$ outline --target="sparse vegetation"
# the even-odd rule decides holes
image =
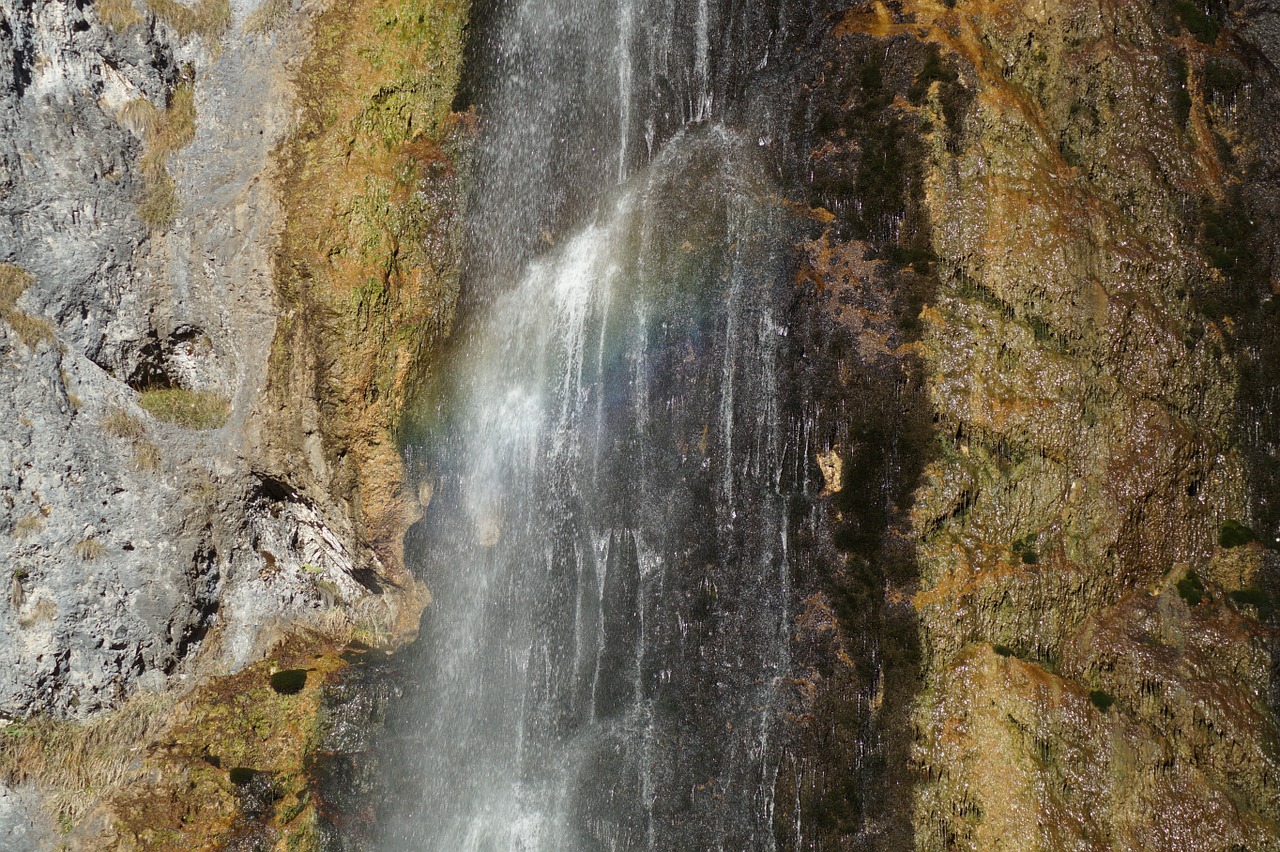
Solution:
[[[159,469],[161,461],[161,456],[159,448],[155,443],[147,439],[138,439],[133,446],[133,467],[139,471],[154,471]]]
[[[159,127],[161,114],[159,109],[149,100],[145,98],[136,98],[125,103],[117,112],[117,118],[122,125],[139,136],[145,139],[153,135]]]
[[[42,319],[31,317],[16,309],[16,302],[25,292],[32,282],[32,277],[25,270],[10,264],[0,264],[0,314],[22,341],[27,348],[34,350],[39,343],[52,341],[54,337],[52,328],[48,322]]]
[[[39,513],[33,513],[18,520],[13,526],[12,535],[16,538],[25,538],[39,531],[44,525],[44,517]]]
[[[146,0],[147,7],[159,18],[173,27],[180,37],[187,38],[193,35],[198,35],[210,42],[215,42],[229,29],[231,22],[231,12],[229,0],[201,0],[193,7],[189,7],[173,0]]]
[[[130,442],[133,450],[133,466],[137,471],[152,471],[159,468],[161,459],[159,448],[149,439],[145,423],[139,418],[118,407],[112,409],[103,419],[99,425],[107,434]]]
[[[170,96],[168,106],[162,111],[149,101],[141,98],[130,101],[119,110],[118,121],[143,138],[145,150],[140,162],[143,185],[138,203],[139,216],[150,228],[161,229],[171,224],[180,209],[175,183],[167,168],[167,162],[170,155],[194,140],[196,119],[194,96],[194,74],[189,68]]]
[[[225,424],[230,410],[228,399],[216,393],[203,391],[194,391],[181,388],[157,388],[142,391],[140,401],[143,408],[160,420],[193,429],[209,429],[218,428]]]
[[[94,7],[101,21],[114,29],[121,31],[129,27],[142,22],[143,17],[131,0],[97,0]]]
[[[379,0],[332,4],[314,18],[313,52],[299,68],[298,127],[284,149],[281,190],[289,212],[275,261],[277,289],[285,306],[271,354],[271,380],[301,368],[315,375],[332,415],[323,425],[327,441],[341,447],[352,475],[358,527],[389,567],[401,570],[404,525],[416,501],[407,488],[393,427],[428,380],[429,352],[449,330],[455,304],[461,219],[457,217],[464,149],[476,128],[472,113],[454,113],[468,4],[422,0]]]
[[[265,34],[274,30],[288,13],[291,7],[291,0],[264,0],[256,10],[249,15],[245,23],[245,31],[254,34]]]
[[[4,729],[5,745],[0,750],[0,781],[9,786],[32,785],[46,796],[54,817],[60,824],[73,825],[95,802],[97,793],[123,781],[138,758],[137,745],[154,739],[163,727],[163,721],[172,699],[140,692],[118,711],[85,724],[37,718],[16,722]]]
[[[333,581],[326,579],[320,579],[315,583],[316,589],[326,607],[334,607],[341,599],[341,594],[339,588]]]
[[[77,557],[83,561],[93,561],[102,556],[105,551],[105,547],[99,539],[93,537],[89,537],[78,542],[73,547],[73,551]]]
[[[113,408],[100,423],[101,428],[110,435],[114,437],[134,441],[144,438],[147,434],[146,427],[142,420],[134,416],[122,408]]]
[[[22,614],[17,618],[19,626],[25,629],[42,622],[51,622],[57,617],[57,608],[53,601],[46,597],[39,599],[28,612]]]

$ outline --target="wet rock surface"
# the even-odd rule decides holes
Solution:
[[[743,100],[731,123],[786,129],[758,141],[800,231],[785,347],[787,440],[796,448],[786,528],[795,552],[792,668],[774,828],[782,849],[1269,849],[1277,847],[1275,617],[1280,519],[1280,357],[1277,306],[1280,13],[1268,2],[1187,4],[1092,0],[1016,3],[858,3],[789,27],[787,67],[724,72],[772,95]],[[327,11],[327,33],[366,28],[376,6],[262,3],[203,4],[207,27],[126,4],[0,0],[0,398],[10,407],[1,435],[0,717],[94,717],[145,691],[182,691],[208,672],[247,671],[297,625],[377,641],[413,624],[424,595],[405,573],[398,536],[430,504],[431,490],[413,492],[389,430],[430,375],[421,358],[452,321],[458,205],[467,119],[431,143],[407,138],[396,108],[381,114],[294,89],[352,64],[330,36],[308,59],[305,33]],[[355,850],[375,835],[368,805],[388,788],[373,746],[403,676],[398,663],[364,661],[330,684],[316,761],[319,844]],[[272,777],[209,764],[198,750],[210,732],[187,727],[168,767],[201,779],[223,846],[274,842],[285,834]],[[0,850],[51,848],[62,828],[42,810],[35,783],[0,794]],[[198,429],[158,417],[146,404],[155,389],[210,394],[227,402],[222,425]],[[329,185],[350,129],[395,151],[351,166]],[[191,137],[158,147],[186,91],[195,111]],[[669,105],[656,139],[702,117],[702,103]],[[68,837],[82,848],[101,848],[106,808]],[[181,828],[187,794],[164,781],[165,817]],[[540,223],[559,233],[578,202],[569,198]],[[269,666],[244,683],[269,699]],[[159,812],[135,798],[138,832]],[[408,355],[398,333],[425,328]],[[235,696],[213,690],[210,707],[234,706]],[[343,78],[378,90],[373,71]],[[644,157],[639,126],[626,156]],[[168,180],[174,206],[155,213]],[[717,104],[742,92],[710,87]],[[594,155],[576,149],[557,170]],[[772,33],[767,14],[746,28]],[[711,64],[733,62],[718,44]]]
[[[1259,549],[1251,562],[1232,549],[1232,524],[1253,525],[1270,542],[1274,440],[1264,425],[1276,384],[1264,365],[1274,281],[1268,248],[1252,248],[1270,230],[1269,135],[1251,127],[1257,115],[1270,115],[1268,63],[1250,58],[1269,17],[1258,7],[1216,7],[1194,15],[1182,6],[1115,3],[957,4],[949,8],[857,6],[840,26],[850,39],[870,39],[893,57],[914,41],[936,51],[939,61],[921,68],[901,110],[918,103],[926,120],[921,174],[938,292],[922,310],[920,348],[937,430],[936,448],[911,509],[920,580],[912,598],[922,626],[923,683],[915,705],[915,844],[920,848],[1273,848],[1275,706],[1271,704],[1270,558]]]

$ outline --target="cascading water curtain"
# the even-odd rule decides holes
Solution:
[[[410,555],[435,595],[423,622],[404,748],[408,805],[382,831],[386,850],[770,849],[779,724],[789,669],[790,596],[778,365],[787,282],[784,225],[757,139],[717,123],[717,103],[732,90],[733,34],[747,27],[707,0],[626,2],[607,8],[564,0],[530,0],[498,12],[468,241],[468,314],[454,349],[435,427],[414,452],[425,459],[435,493]]]

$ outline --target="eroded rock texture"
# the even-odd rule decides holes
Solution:
[[[932,53],[896,107],[907,122],[923,120],[921,177],[938,292],[922,312],[921,355],[937,430],[936,449],[911,508],[920,579],[913,600],[923,628],[924,680],[916,702],[916,846],[928,849],[1275,848],[1278,799],[1269,592],[1275,559],[1242,526],[1273,544],[1276,533],[1268,454],[1274,454],[1264,348],[1272,345],[1270,243],[1274,136],[1258,118],[1275,115],[1273,67],[1263,55],[1270,15],[1263,7],[1111,2],[961,3],[858,7],[839,25],[848,39],[880,47],[887,67],[922,44]]]
[[[4,553],[0,618],[0,718],[88,719],[144,694],[185,694],[194,683],[251,669],[294,633],[376,646],[411,637],[427,592],[403,567],[399,540],[430,495],[409,494],[392,431],[431,344],[450,317],[453,166],[439,145],[459,64],[462,4],[254,2],[4,0],[0,5],[0,392],[9,410],[0,433],[0,552]],[[4,765],[5,778],[25,791],[6,796],[0,827],[24,850],[55,822],[64,833],[94,802],[56,798],[81,784],[100,795],[129,774],[76,779],[14,759]],[[225,767],[195,752],[145,769],[160,790],[198,770],[214,772],[202,797],[223,821],[235,786]],[[99,807],[93,826],[74,835],[83,848],[133,848],[145,813],[112,835],[112,809]],[[335,164],[336,145],[316,150],[321,126],[343,141],[353,133],[376,161]],[[335,240],[348,255],[341,279],[313,265],[339,262],[296,237],[310,229]],[[219,831],[180,828],[199,817],[201,804],[182,803],[172,842],[213,842]],[[381,43],[384,53],[372,57],[343,35],[344,24]],[[16,721],[15,742],[43,736],[35,722]],[[355,187],[346,197],[314,185],[319,176]],[[434,227],[432,260],[424,259],[423,230],[414,213]],[[399,218],[390,250],[381,251],[383,220]],[[373,106],[361,100],[398,85],[401,95]],[[205,712],[187,703],[174,712],[174,725]],[[376,356],[352,355],[365,338],[378,343]],[[29,806],[45,793],[57,820]],[[383,146],[415,154],[376,160]],[[338,43],[367,63],[345,62]]]
[[[808,482],[789,519],[796,533],[795,716],[775,820],[781,847],[836,849],[1280,849],[1275,667],[1280,517],[1280,319],[1277,314],[1280,10],[1269,0],[957,0],[953,2],[855,3],[814,27],[787,83],[792,135],[759,140],[797,195],[783,203],[812,224],[797,251],[789,366]],[[58,777],[28,749],[0,799],[0,848],[41,849],[63,833],[78,848],[213,848],[307,837],[307,771],[291,743],[316,743],[317,679],[274,727],[256,709],[278,706],[268,680],[282,668],[332,673],[341,642],[389,643],[413,630],[426,593],[405,571],[400,537],[432,498],[412,486],[394,438],[409,399],[431,379],[430,352],[453,318],[458,207],[470,118],[451,114],[465,3],[404,0],[223,2],[0,0],[0,395],[8,404],[0,478],[0,717],[89,718],[155,692],[184,694],[151,707],[129,736],[167,745],[99,776]],[[199,423],[142,403],[170,390],[207,403]],[[128,796],[55,800],[106,778],[133,788]],[[331,638],[290,647],[277,643],[299,625]],[[262,766],[244,767],[250,737],[272,744]]]

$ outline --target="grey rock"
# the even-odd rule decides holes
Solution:
[[[0,786],[0,852],[41,852],[55,848],[53,833],[38,808],[37,798]]]
[[[94,6],[51,0],[0,0],[0,262],[18,265],[34,278],[16,308],[49,323],[55,338],[29,349],[6,323],[0,322],[0,398],[10,410],[0,423],[0,553],[5,555],[0,620],[0,713],[15,718],[35,712],[80,717],[114,708],[142,683],[153,689],[194,670],[234,670],[258,658],[291,626],[378,621],[380,600],[357,578],[370,561],[330,495],[299,493],[290,483],[295,472],[267,469],[258,424],[275,321],[271,257],[282,216],[270,177],[270,154],[288,131],[293,117],[288,69],[303,45],[298,34],[248,34],[240,28],[253,3],[234,3],[235,24],[219,50],[197,38],[185,44],[153,17],[118,33],[98,20]],[[143,141],[118,119],[121,106],[140,96],[162,107],[186,64],[195,68],[196,139],[168,159],[182,209],[165,233],[150,233],[137,214]],[[155,381],[225,395],[232,403],[225,427],[196,431],[157,420],[139,406],[139,387]]]

